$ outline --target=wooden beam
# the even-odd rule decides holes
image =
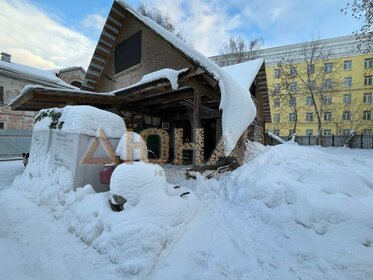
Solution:
[[[178,92],[160,96],[155,98],[149,99],[145,101],[140,101],[140,104],[143,106],[153,106],[159,104],[167,104],[172,102],[190,98],[193,98],[193,92],[189,89],[183,92]]]
[[[160,91],[156,92],[152,92],[154,91],[143,93],[138,94],[140,95],[134,96],[130,99],[131,102],[135,102],[141,100],[145,100],[150,98],[154,98],[159,96],[173,93],[174,94],[178,94],[178,92],[188,90],[192,90],[192,88],[190,87],[179,87],[179,89],[175,90],[166,90],[166,88],[157,89]]]
[[[196,88],[194,91],[194,101],[193,110],[192,127],[193,139],[193,143],[197,144],[197,129],[202,127],[201,122],[200,116],[201,114],[201,96]],[[193,154],[193,168],[195,169],[197,166],[197,153],[196,149],[194,149]]]

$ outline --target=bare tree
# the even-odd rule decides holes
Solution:
[[[220,51],[224,58],[223,60],[219,62],[220,66],[225,66],[240,63],[245,61],[252,60],[258,58],[259,51],[264,41],[260,38],[255,38],[247,42],[241,37],[234,38],[236,37],[230,37],[229,42],[224,44],[223,49]]]
[[[167,30],[173,34],[180,39],[189,44],[191,44],[181,32],[179,28],[173,23],[172,22],[168,15],[163,13],[163,12],[153,6],[149,5],[149,4],[144,2],[140,2],[137,8],[138,12],[139,12],[144,16],[148,17]]]
[[[275,91],[281,90],[281,94],[277,94],[282,105],[280,108],[283,108],[286,113],[290,111],[286,109],[289,108],[292,115],[289,115],[289,122],[294,124],[292,130],[293,132],[291,136],[297,133],[297,126],[299,118],[298,111],[299,113],[300,106],[299,101],[297,105],[297,95],[296,97],[297,86],[293,87],[295,78],[294,75],[293,70],[295,67],[292,61],[286,64],[282,61],[277,64],[279,73],[281,73],[279,77],[281,82],[279,84],[279,89]]]
[[[317,128],[317,136],[316,140],[317,144],[321,144],[322,139],[323,113],[325,105],[331,103],[332,94],[340,88],[340,82],[337,76],[338,70],[341,66],[340,60],[333,58],[333,53],[325,49],[324,45],[318,40],[314,40],[303,44],[300,50],[295,56],[289,55],[278,63],[278,76],[281,80],[281,94],[286,96],[290,100],[294,100],[299,93],[308,94],[307,98],[310,98],[309,104],[312,115],[305,121],[313,122],[313,114],[316,116]],[[296,115],[296,121],[294,124],[294,130],[296,130],[296,126],[298,122],[298,117],[299,107],[297,107],[295,102],[289,104],[292,110]]]
[[[350,12],[353,17],[362,22],[362,24],[359,31],[352,32],[356,35],[356,37],[359,42],[358,47],[360,51],[367,52],[373,51],[373,0],[354,0],[347,3],[345,7],[340,10],[345,14],[349,14]]]
[[[336,105],[329,109],[331,115],[330,122],[334,125],[339,136],[340,140],[343,145],[347,147],[351,147],[353,139],[357,133],[362,132],[361,129],[363,126],[365,121],[363,115],[365,111],[369,115],[371,111],[371,104],[365,103],[363,99],[357,102],[353,102],[350,94],[350,97],[346,99],[344,98],[343,102]]]

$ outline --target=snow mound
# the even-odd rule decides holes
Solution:
[[[113,113],[90,106],[83,105],[79,106],[67,106],[63,108],[53,108],[41,110],[36,118],[43,114],[53,112],[61,114],[58,120],[58,124],[63,124],[59,131],[68,133],[85,134],[91,136],[97,136],[97,132],[99,128],[102,128],[107,136],[113,138],[120,138],[126,130],[124,120],[119,116]],[[50,129],[50,125],[52,121],[51,117],[48,116],[36,122],[32,131],[46,131]]]
[[[47,166],[41,166],[36,171],[35,164],[32,171],[27,167],[25,172],[14,181],[14,187],[19,190],[24,191],[25,196],[50,210],[55,218],[63,223],[68,231],[74,234],[87,244],[109,259],[113,265],[119,278],[132,279],[141,279],[148,278],[159,261],[174,245],[194,218],[197,211],[197,202],[194,194],[190,193],[187,197],[180,197],[180,193],[169,194],[169,189],[174,189],[173,185],[168,184],[162,168],[158,165],[136,162],[132,164],[122,164],[116,168],[112,178],[111,191],[103,193],[96,193],[90,184],[73,192],[70,183],[70,173],[62,167],[52,172]],[[124,212],[112,212],[109,202],[112,193],[121,194],[129,201],[124,205]],[[40,179],[37,175],[38,171],[50,174],[48,178]]]
[[[140,201],[140,194],[153,191],[149,189],[155,185],[161,186],[166,184],[166,177],[162,176],[164,172],[163,168],[158,165],[154,164],[148,164],[141,162],[135,162],[129,163],[121,164],[117,166],[113,173],[111,178],[110,189],[111,194],[115,194],[124,197],[129,205],[134,206]]]

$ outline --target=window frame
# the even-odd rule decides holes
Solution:
[[[344,71],[351,71],[352,69],[352,60],[345,60],[344,63]],[[347,65],[348,67],[345,66]]]
[[[346,121],[350,121],[352,120],[352,116],[351,111],[347,110],[348,111],[344,111],[342,117],[343,120]]]
[[[325,73],[329,73],[333,72],[333,63],[331,62],[327,62],[329,63],[324,63],[324,71]]]
[[[370,110],[365,110],[367,111],[363,111],[363,119],[364,121],[368,121],[372,120],[372,111]]]
[[[324,121],[326,122],[330,122],[332,118],[332,113],[330,112],[324,112]]]
[[[364,59],[364,67],[365,69],[369,69],[373,68],[373,56],[372,58],[368,58]]]
[[[351,93],[347,93],[349,94],[344,94],[343,97],[343,104],[348,105],[346,104],[351,104],[352,102],[352,97]],[[349,102],[346,102],[347,101]]]
[[[293,113],[289,113],[289,122],[291,123],[295,123],[297,119],[297,117],[296,113],[292,112]]]
[[[371,104],[372,102],[372,93],[364,93],[363,98],[363,103],[366,104]],[[367,102],[368,101],[370,102]]]
[[[353,83],[352,77],[344,77],[343,83],[344,85],[344,87],[349,88],[353,87],[352,86],[352,81]]]
[[[309,106],[313,106],[314,104],[312,96],[308,96],[307,98],[306,96],[306,105]]]
[[[280,114],[276,113],[278,114],[274,114],[273,119],[274,123],[279,123],[281,121],[281,117]]]
[[[306,122],[313,122],[314,120],[313,116],[313,112],[306,112]]]
[[[373,75],[368,75],[364,76],[364,86],[369,86],[373,85]]]

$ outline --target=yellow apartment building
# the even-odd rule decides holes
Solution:
[[[373,53],[364,54],[358,51],[355,37],[351,35],[322,40],[316,42],[289,45],[265,49],[260,51],[260,56],[265,59],[266,65],[267,80],[269,92],[272,122],[266,124],[266,130],[284,137],[291,135],[295,132],[298,135],[315,135],[319,134],[318,115],[321,122],[320,132],[324,135],[345,135],[352,132],[369,134],[373,134]],[[223,55],[211,58],[219,64],[224,59]]]

